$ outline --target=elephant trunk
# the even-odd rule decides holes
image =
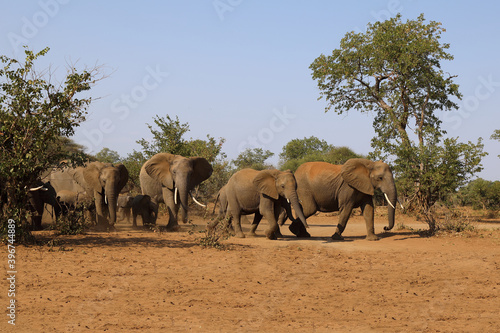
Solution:
[[[302,208],[299,202],[296,192],[294,192],[287,195],[287,199],[289,200],[291,205],[295,211],[298,217],[304,226],[305,228],[309,228],[305,217],[303,213]],[[291,212],[290,215],[291,217]]]
[[[178,190],[178,204],[180,200],[180,215],[179,220],[182,220],[183,222],[187,222],[188,206],[188,202],[189,192],[187,184],[178,183],[175,185]]]
[[[118,192],[115,187],[111,184],[108,186],[106,186],[105,191],[105,201],[107,205],[109,213],[109,224],[113,226],[116,222],[116,217]]]
[[[397,192],[395,186],[394,187],[394,188],[386,192],[384,192],[385,197],[388,202],[388,224],[390,224],[386,227],[384,227],[384,230],[388,231],[392,229],[394,227],[395,219],[395,209],[397,202]]]

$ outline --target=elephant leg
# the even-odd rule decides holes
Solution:
[[[255,232],[263,216],[258,212],[257,211],[254,215],[254,218],[250,228],[249,236],[251,237],[255,237],[257,236]]]
[[[280,226],[278,222],[282,211],[281,207],[278,205],[276,205],[275,208],[275,219],[277,226],[277,227],[274,233],[276,238],[284,238],[280,230]]]
[[[368,202],[361,206],[361,207],[364,219],[365,219],[366,226],[367,232],[366,240],[374,241],[379,240],[379,237],[375,235],[374,228],[374,211],[373,202]]]
[[[41,224],[42,218],[42,216],[37,214],[32,216],[32,230],[42,230]]]
[[[344,232],[347,223],[352,211],[353,207],[352,205],[346,205],[340,209],[338,224],[336,228],[335,233],[330,237],[334,240],[345,240],[342,236],[343,230]]]
[[[134,211],[132,215],[133,215],[132,223],[134,228],[138,227],[137,226],[137,212]]]
[[[235,237],[240,238],[245,238],[245,236],[241,228],[241,211],[240,213],[239,211],[232,214],[232,224],[234,229],[235,235]]]
[[[167,190],[168,195],[164,200],[167,207],[167,209],[169,216],[169,220],[167,226],[167,230],[176,230],[179,228],[178,221],[178,216],[179,204],[175,205],[173,194],[174,194],[172,190]]]
[[[268,220],[269,228],[265,232],[267,238],[271,240],[277,239],[275,233],[279,228],[277,221],[277,217],[279,213],[279,209],[275,203],[275,202],[269,199],[265,199],[261,197],[261,200],[259,208],[261,214]]]

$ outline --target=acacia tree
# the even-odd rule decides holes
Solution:
[[[465,183],[472,174],[481,170],[481,159],[484,155],[481,139],[476,143],[458,143],[457,139],[442,139],[446,133],[441,127],[438,111],[448,111],[459,108],[456,102],[461,96],[453,77],[441,70],[441,61],[454,59],[452,55],[446,52],[450,44],[440,43],[441,34],[445,31],[439,22],[431,21],[426,23],[423,14],[416,19],[403,23],[399,14],[394,18],[368,25],[365,33],[348,32],[341,41],[339,48],[334,50],[330,56],[321,55],[311,64],[312,76],[317,82],[320,92],[320,98],[324,97],[328,103],[326,109],[341,114],[353,109],[362,112],[375,112],[373,125],[377,135],[371,140],[375,156],[394,163],[393,169],[399,181],[400,193],[407,198],[408,208],[414,208],[423,213],[432,232],[436,226],[432,208],[436,200]]]
[[[38,53],[25,49],[26,58],[23,63],[5,56],[0,56],[1,65],[0,72],[0,188],[2,200],[0,235],[5,236],[8,218],[14,219],[20,228],[26,219],[27,193],[26,188],[32,185],[43,171],[62,160],[70,158],[74,161],[83,161],[84,155],[76,149],[61,149],[69,141],[61,138],[73,135],[75,127],[85,120],[86,110],[92,98],[78,98],[77,94],[88,90],[95,81],[96,69],[79,72],[74,68],[70,68],[64,82],[56,86],[50,79],[50,72],[37,73],[34,66],[36,59],[46,54],[50,50],[46,48]]]

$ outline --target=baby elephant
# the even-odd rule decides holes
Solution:
[[[131,210],[134,197],[129,195],[119,195],[118,198],[117,202],[118,210],[118,215],[120,219],[125,220],[126,220],[126,222],[130,223]]]
[[[152,201],[150,195],[138,195],[133,199],[132,204],[133,227],[137,227],[137,223],[136,221],[137,215],[141,216],[144,225],[155,225],[158,213],[158,205]]]

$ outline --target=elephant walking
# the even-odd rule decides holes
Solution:
[[[118,164],[114,165],[110,163],[92,162],[83,167],[71,168],[66,168],[62,170],[53,172],[49,176],[57,191],[67,190],[79,193],[86,192],[89,197],[93,198],[95,203],[97,226],[105,230],[116,223],[117,199],[120,192],[126,184],[128,180],[128,172],[126,168],[123,164]]]
[[[61,208],[60,204],[57,200],[57,195],[55,190],[53,186],[48,182],[44,183],[40,181],[33,185],[33,187],[29,188],[28,194],[29,208],[32,213],[32,230],[41,230],[42,222],[42,218],[46,203],[51,206],[56,218],[61,214]]]
[[[210,177],[213,171],[212,167],[206,159],[201,157],[193,157],[187,158],[179,155],[175,155],[167,153],[160,153],[155,155],[142,166],[140,173],[140,182],[143,195],[149,195],[155,204],[165,203],[169,214],[169,220],[167,225],[167,229],[173,230],[178,227],[178,219],[187,223],[188,205],[188,198],[190,194],[194,201],[199,204],[194,198],[191,193],[194,188],[202,182]]]
[[[230,179],[226,185],[225,193],[227,198],[227,207],[226,220],[232,220],[232,222],[236,237],[244,238],[245,236],[242,231],[240,219],[242,215],[255,214],[254,220],[250,234],[253,236],[262,216],[267,219],[269,226],[265,233],[268,239],[276,239],[276,234],[279,230],[277,219],[282,206],[289,209],[290,205],[286,203],[290,202],[303,225],[307,228],[307,223],[299,203],[297,196],[297,185],[294,176],[290,171],[268,170],[258,171],[251,169],[243,169],[234,174]]]
[[[157,220],[158,212],[158,205],[152,201],[150,195],[138,195],[133,199],[132,204],[133,227],[137,227],[137,216],[140,215],[142,219],[143,225],[155,225]]]
[[[342,234],[353,209],[360,206],[366,223],[367,235],[366,240],[379,240],[374,231],[374,212],[373,197],[375,189],[379,189],[384,193],[389,204],[388,209],[389,226],[383,229],[388,230],[393,229],[395,218],[395,207],[397,199],[397,192],[393,176],[390,167],[382,161],[375,162],[365,159],[349,159],[344,165],[334,165],[324,162],[308,162],[301,165],[295,173],[298,187],[297,193],[302,206],[303,212],[306,218],[317,212],[327,212],[340,211],[338,225],[331,239],[338,240],[343,240]],[[300,237],[311,237],[298,221],[294,219],[289,228],[291,232]],[[285,221],[281,220],[280,225]]]
[[[129,195],[119,195],[118,198],[117,202],[118,210],[117,214],[119,219],[124,220],[126,220],[126,222],[130,223],[131,212],[132,208],[132,203],[134,199],[134,197]]]
[[[57,199],[61,206],[63,215],[71,211],[81,211],[85,208],[86,209],[83,213],[86,220],[90,222],[91,224],[95,224],[95,205],[92,198],[83,192],[75,192],[67,190],[62,190],[57,193]]]

